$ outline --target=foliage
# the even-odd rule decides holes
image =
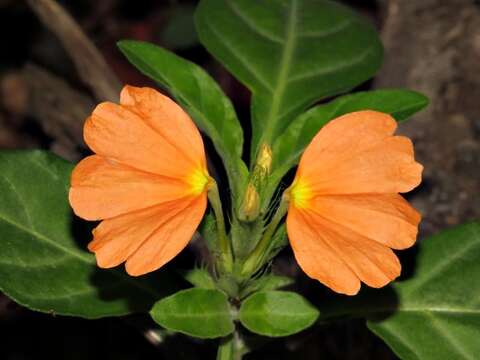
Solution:
[[[408,279],[394,283],[384,290],[367,291],[354,298],[346,299],[332,299],[321,308],[323,318],[330,319],[347,316],[359,316],[368,318],[367,327],[380,337],[403,359],[473,359],[480,350],[477,336],[480,323],[480,304],[477,300],[480,289],[480,284],[477,280],[480,273],[480,222],[473,222],[446,230],[421,242],[418,247],[414,272]]]
[[[302,297],[296,293],[284,291],[263,291],[255,293],[243,301],[239,314],[239,320],[249,330],[256,333],[267,336],[287,336],[298,332],[312,325],[319,315],[317,310]]]
[[[118,46],[132,64],[155,81],[178,101],[213,144],[224,165],[232,199],[221,199],[232,206],[227,217],[230,221],[229,241],[233,244],[234,261],[230,268],[220,265],[217,246],[221,204],[206,216],[199,230],[207,244],[212,262],[184,273],[184,278],[194,287],[181,290],[174,276],[163,269],[154,275],[137,278],[129,277],[122,269],[100,270],[84,247],[90,236],[84,224],[72,214],[68,202],[69,179],[73,165],[54,155],[41,151],[0,151],[0,289],[17,302],[33,310],[89,318],[124,315],[135,312],[149,313],[154,321],[168,330],[204,339],[220,338],[219,359],[237,359],[249,349],[238,339],[242,331],[273,337],[292,335],[309,327],[340,318],[365,317],[369,328],[382,339],[403,359],[474,358],[479,352],[480,304],[477,300],[480,289],[480,223],[475,222],[445,231],[420,243],[413,276],[382,290],[368,290],[353,298],[336,296],[319,304],[320,311],[299,294],[278,289],[292,284],[293,280],[270,272],[269,266],[275,255],[287,244],[285,227],[273,212],[280,205],[276,194],[282,181],[318,131],[333,118],[358,110],[371,109],[391,114],[400,123],[427,106],[428,101],[422,94],[404,89],[390,89],[343,94],[372,77],[382,63],[382,46],[372,24],[342,5],[328,0],[280,0],[264,1],[242,0],[202,0],[195,13],[195,22],[200,41],[215,58],[251,91],[252,140],[250,149],[244,149],[244,133],[231,102],[211,76],[201,67],[153,44],[130,40],[120,41]],[[329,102],[324,99],[340,95]]]
[[[154,305],[150,313],[153,319],[159,324],[171,330],[181,332],[185,334],[202,338],[212,338],[226,336],[233,332],[234,326],[230,314],[230,308],[227,296],[223,293],[214,289],[207,289],[193,288],[191,289],[183,290],[161,300]]]
[[[2,197],[0,204],[0,289],[19,303],[34,310],[56,314],[79,316],[89,318],[124,315],[133,312],[146,312],[157,299],[176,289],[175,281],[165,273],[159,278],[136,280],[128,276],[120,269],[100,271],[96,266],[94,257],[85,251],[84,243],[88,238],[88,232],[82,231],[78,219],[74,218],[68,202],[69,177],[73,166],[59,157],[42,151],[0,151],[0,190]],[[158,280],[164,284],[160,289],[154,285]]]

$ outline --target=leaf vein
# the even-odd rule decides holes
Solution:
[[[236,1],[227,1],[226,4],[238,17],[241,20],[253,31],[264,38],[272,42],[281,44],[283,43],[283,39],[272,33],[258,26],[253,22],[251,20],[246,14],[242,12],[235,2]]]
[[[240,61],[247,71],[256,78],[263,87],[271,93],[273,93],[273,90],[268,81],[261,76],[250,64],[247,59],[244,58],[233,46],[229,45],[229,43],[219,31],[208,22],[205,22],[215,36],[219,39],[227,50],[235,57]]]
[[[458,340],[453,337],[451,333],[446,330],[438,319],[434,317],[432,313],[426,311],[425,316],[430,319],[431,325],[451,346],[462,358],[476,360],[471,357],[469,353],[465,352],[462,347],[458,342]]]
[[[439,262],[434,268],[431,268],[429,273],[424,277],[418,280],[413,286],[406,290],[404,296],[408,296],[410,295],[419,289],[426,283],[432,279],[438,276],[439,273],[446,270],[450,264],[460,259],[463,255],[469,251],[474,247],[480,244],[473,242],[467,246],[463,248],[456,253],[452,256],[447,258],[443,261]]]
[[[289,79],[289,83],[298,82],[298,81],[323,75],[339,71],[340,69],[353,66],[362,61],[375,49],[375,43],[363,51],[359,56],[352,60],[348,61],[341,62],[337,62],[333,66],[325,67],[320,70],[299,74]]]
[[[353,22],[351,19],[347,18],[346,20],[337,24],[337,25],[324,30],[318,31],[308,31],[300,32],[296,35],[299,37],[310,37],[321,38],[333,35],[338,33],[349,27]]]

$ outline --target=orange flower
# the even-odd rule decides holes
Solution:
[[[176,256],[188,243],[201,220],[206,209],[208,188],[211,180],[206,169],[206,160],[202,138],[189,116],[173,101],[152,89],[125,86],[121,92],[120,105],[107,102],[98,105],[86,122],[84,128],[85,143],[97,154],[83,159],[75,168],[72,174],[69,198],[72,207],[77,215],[88,220],[103,220],[93,232],[94,240],[87,245],[90,251],[95,252],[98,265],[103,268],[114,267],[126,261],[126,270],[131,275],[140,275],[156,270]]]
[[[336,292],[353,295],[359,291],[361,282],[373,287],[382,287],[400,275],[401,266],[392,249],[404,249],[414,245],[421,216],[397,193],[410,191],[421,182],[422,166],[414,161],[413,144],[407,137],[393,136],[396,126],[395,120],[389,115],[373,111],[360,111],[342,116],[332,121],[322,128],[306,149],[300,161],[294,182],[287,192],[290,201],[286,223],[288,236],[298,263],[307,275],[321,282]]]

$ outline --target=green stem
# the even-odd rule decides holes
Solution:
[[[208,198],[215,214],[216,219],[216,223],[218,242],[219,247],[221,255],[222,266],[225,271],[231,272],[233,267],[233,257],[230,242],[225,229],[225,222],[222,208],[222,204],[220,199],[218,187],[215,180],[211,179],[211,186],[208,193]]]
[[[235,353],[233,335],[228,336],[228,337],[220,339],[220,340],[217,353],[216,360],[233,360],[234,358],[234,351]]]
[[[232,334],[227,337],[220,339],[219,347],[218,348],[216,360],[241,360],[245,352],[245,347],[239,333],[236,329],[233,334]]]
[[[287,196],[283,195],[280,204],[278,208],[262,237],[254,249],[245,262],[243,266],[241,274],[244,275],[248,275],[252,274],[262,265],[261,262],[270,243],[270,241],[276,230],[279,224],[285,215],[288,209],[288,201]]]

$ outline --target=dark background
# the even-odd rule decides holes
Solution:
[[[424,216],[420,231],[421,238],[447,227],[480,217],[480,3],[472,0],[413,0],[355,1],[345,1],[373,21],[381,34],[386,50],[385,63],[375,79],[361,89],[408,87],[430,96],[431,106],[400,127],[400,131],[414,139],[417,158],[425,167],[423,184],[407,197]],[[72,60],[86,54],[70,49],[66,51],[56,36],[45,27],[24,0],[0,0],[0,148],[42,148],[51,150],[74,162],[87,153],[80,141],[83,121],[99,98],[85,82],[85,75],[77,71]],[[86,320],[35,313],[17,305],[0,293],[0,359],[205,359],[214,358],[216,344],[158,332],[150,321],[136,316],[119,319]],[[243,123],[248,130],[249,93],[199,46],[191,17],[196,1],[122,0],[66,0],[60,1],[98,48],[120,83],[139,85],[154,85],[126,62],[114,45],[117,40],[127,38],[150,41],[166,47],[206,68],[217,80],[232,100]],[[385,345],[365,328],[363,320],[314,327],[293,337],[269,342],[246,359],[321,359],[392,359],[396,358]],[[314,303],[319,303],[327,291],[320,285],[306,279],[291,259],[289,251],[285,249],[275,266],[275,271],[298,278],[296,290],[304,294]],[[175,260],[175,266],[187,268],[194,262],[195,245]],[[409,252],[402,256],[408,262]]]

